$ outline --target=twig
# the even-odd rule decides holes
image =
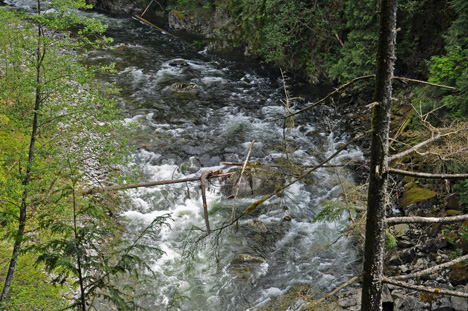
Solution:
[[[140,16],[140,17],[144,17],[143,16],[147,11],[153,2],[153,0],[150,1],[150,2],[144,11]]]
[[[435,141],[443,137],[455,134],[463,130],[465,130],[465,128],[459,130],[443,134],[439,134],[428,139],[416,145],[409,149],[397,154],[388,157],[387,159],[389,162],[403,157],[430,143]]]
[[[253,140],[250,145],[248,153],[244,162],[243,165],[239,179],[236,191],[234,198],[231,216],[231,221],[235,219],[236,215],[235,216],[236,199],[237,199],[241,184],[242,178],[250,156],[255,140]]]

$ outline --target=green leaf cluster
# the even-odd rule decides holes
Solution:
[[[439,96],[440,104],[446,106],[453,116],[465,119],[468,115],[468,107],[466,104],[468,100],[468,38],[466,34],[468,27],[468,2],[460,0],[452,0],[450,3],[453,10],[457,13],[458,17],[453,22],[449,29],[446,38],[446,54],[432,57],[432,63],[430,67],[431,78],[428,80],[431,82],[457,87],[457,93],[440,92]]]

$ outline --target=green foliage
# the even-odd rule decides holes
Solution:
[[[332,78],[342,83],[350,80],[359,76],[370,74],[375,72],[375,56],[377,44],[377,32],[378,26],[377,17],[378,3],[374,0],[367,0],[363,1],[355,0],[346,1],[343,13],[343,19],[346,23],[342,33],[345,38],[343,47],[340,49],[338,57],[329,60],[328,74]]]
[[[386,235],[385,246],[387,249],[394,248],[397,244],[397,239],[387,230],[385,231]]]
[[[346,211],[346,205],[344,202],[337,200],[327,200],[321,205],[322,209],[318,214],[314,217],[313,222],[333,222],[339,220],[342,216],[344,211]]]
[[[44,270],[42,265],[35,265],[36,257],[34,253],[25,253],[18,262],[17,272],[15,275],[15,282],[12,287],[11,292],[11,297],[1,310],[22,311],[54,311],[65,307],[67,303],[65,297],[67,293],[67,288],[62,286],[57,286],[50,284],[48,275]],[[11,247],[4,241],[0,241],[0,271],[5,271],[9,260],[8,256],[11,254]],[[0,292],[3,287],[3,276],[0,276]],[[4,234],[5,230],[1,230],[0,234]]]
[[[96,83],[94,76],[98,70],[110,70],[112,65],[105,68],[83,66],[65,52],[70,49],[96,47],[110,41],[101,35],[106,28],[95,20],[80,17],[75,10],[89,7],[81,1],[49,1],[45,12],[27,18],[34,23],[26,23],[15,13],[0,7],[0,175],[0,225],[7,230],[1,237],[10,242],[8,256],[13,248],[23,250],[20,254],[13,252],[9,260],[13,263],[38,257],[38,265],[31,272],[42,273],[37,280],[45,280],[41,262],[51,271],[55,283],[73,286],[77,276],[85,298],[91,300],[92,295],[111,302],[123,310],[135,310],[131,302],[134,297],[125,293],[113,280],[143,264],[137,254],[144,248],[139,242],[151,234],[166,218],[159,218],[135,240],[121,239],[122,227],[116,219],[116,202],[103,195],[97,195],[77,201],[76,190],[98,182],[122,182],[122,177],[117,175],[114,167],[125,163],[129,155],[119,111],[110,96],[116,92],[113,87]],[[19,301],[30,310],[47,310],[42,301],[50,301],[38,294],[33,296],[34,290],[20,278],[27,271],[22,271],[19,263],[11,286],[6,282],[5,289],[10,288],[8,300],[1,305],[16,310],[13,306]],[[74,27],[73,39],[66,33],[54,32]],[[56,307],[64,303],[57,297]],[[45,292],[52,292],[52,287],[46,287]],[[100,175],[98,181],[91,175]],[[81,299],[75,306],[82,304]]]
[[[468,26],[468,5],[466,1],[452,0],[450,3],[454,11],[458,14],[458,18],[454,21],[449,29],[446,38],[447,45],[445,55],[437,56],[433,56],[430,71],[432,75],[429,81],[432,82],[457,87],[457,93],[442,93],[440,97],[440,104],[446,106],[454,117],[465,118],[468,116],[468,108],[466,104],[468,100],[468,40],[466,34],[466,30]]]

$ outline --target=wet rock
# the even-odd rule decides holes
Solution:
[[[169,88],[169,91],[174,94],[185,95],[189,95],[194,96],[198,94],[199,92],[199,86],[195,84],[191,83],[179,82],[175,82],[177,83],[173,83]]]
[[[405,249],[396,253],[396,254],[392,256],[389,261],[391,265],[395,265],[411,263],[413,260],[415,256],[415,250],[416,249],[413,248],[409,249]]]
[[[351,311],[356,311],[360,310],[361,298],[361,289],[353,289],[349,291],[338,295],[338,304],[344,309]]]
[[[395,237],[397,237],[406,236],[410,228],[408,224],[398,224],[392,227],[392,232]]]
[[[461,297],[457,297],[453,296],[455,297],[451,297],[451,307],[456,311],[464,311],[468,310],[468,299]],[[468,292],[468,285],[463,288],[456,290],[461,291]]]
[[[238,254],[231,260],[230,264],[233,265],[252,264],[260,264],[265,262],[265,259],[247,254]]]
[[[178,60],[171,60],[168,64],[171,66],[175,67],[179,67],[188,66],[188,64],[185,60],[181,59],[176,59]]]
[[[284,217],[283,217],[282,221],[287,222],[292,221],[292,217],[288,215]]]
[[[268,232],[268,228],[266,226],[262,221],[257,219],[250,220],[252,221],[247,222],[247,226],[256,232],[264,233]]]
[[[445,204],[447,209],[458,210],[461,208],[460,202],[460,198],[458,194],[449,194],[445,199]]]

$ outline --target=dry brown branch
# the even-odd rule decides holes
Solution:
[[[416,83],[428,85],[436,87],[449,89],[454,90],[456,90],[456,88],[454,87],[443,85],[437,84],[419,80],[402,77],[397,76],[393,76],[393,79],[400,80],[404,82],[414,82]]]
[[[434,174],[430,173],[414,172],[403,170],[392,168],[387,168],[386,172],[390,173],[407,176],[431,179],[466,179],[468,178],[468,174]]]
[[[468,293],[449,290],[441,288],[433,288],[424,286],[416,285],[411,284],[400,281],[395,280],[392,278],[383,277],[382,280],[385,283],[394,285],[410,289],[432,293],[446,295],[468,298]]]
[[[407,223],[405,224],[414,223],[450,223],[455,222],[464,221],[468,219],[468,215],[457,215],[459,216],[439,217],[424,217],[418,216],[398,217],[394,217],[386,218],[385,222],[386,220],[387,225],[396,224]]]
[[[153,0],[150,1],[150,2],[144,11],[140,16],[140,17],[144,17],[143,16],[147,11],[153,2]]]
[[[154,186],[171,184],[187,182],[192,182],[199,181],[201,177],[194,177],[192,178],[179,179],[171,180],[166,180],[149,182],[145,182],[125,185],[121,185],[102,187],[95,188],[81,189],[77,191],[78,194],[87,195],[95,193],[99,193],[109,191],[114,191],[132,189],[143,187],[150,187]],[[207,177],[208,179],[229,176],[233,174],[233,171],[228,173],[219,173],[213,174]]]
[[[468,260],[468,254],[454,260],[438,265],[429,268],[413,273],[405,275],[396,276],[390,277],[394,280],[404,280],[412,278],[416,278],[425,275],[430,274],[436,271],[453,266],[454,265],[463,261]]]
[[[210,175],[223,173],[222,172],[221,170],[208,170],[204,172],[203,172],[200,177],[201,188],[202,200],[203,202],[204,216],[207,232],[209,234],[211,230],[210,229],[208,213],[208,210],[206,196],[206,180]]]
[[[403,157],[410,154],[411,153],[416,151],[420,148],[441,138],[447,136],[455,134],[461,131],[462,130],[456,130],[458,131],[454,131],[447,133],[443,134],[439,134],[428,139],[416,145],[409,149],[394,155],[390,156],[387,158],[389,162]]]
[[[325,296],[321,298],[310,303],[307,307],[308,308],[314,307],[315,306],[321,303],[338,292],[342,289],[346,287],[351,284],[358,279],[358,276],[355,276],[349,280],[332,291]]]

